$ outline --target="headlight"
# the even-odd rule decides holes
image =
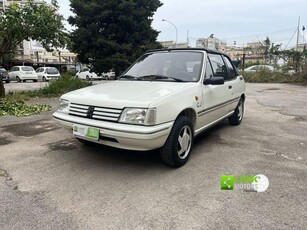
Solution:
[[[63,100],[61,100],[59,105],[58,108],[58,112],[64,113],[67,114],[69,113],[69,101]]]
[[[126,108],[122,113],[119,122],[124,123],[134,124],[145,125],[154,125],[156,121],[156,110],[155,108],[151,109],[131,108]]]

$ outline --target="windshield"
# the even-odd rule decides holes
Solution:
[[[31,67],[27,66],[23,67],[21,67],[22,71],[33,71],[35,70]]]
[[[174,51],[168,52],[148,53],[139,58],[131,68],[120,77],[120,80],[136,80],[159,81],[167,81],[190,82],[195,82],[199,81],[201,70],[201,65],[203,57],[203,53],[199,52]]]
[[[47,68],[46,72],[49,74],[57,74],[60,72],[55,68]]]

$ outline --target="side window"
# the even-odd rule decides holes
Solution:
[[[225,81],[226,80],[229,80],[229,77],[226,65],[225,64],[221,55],[217,54],[210,54],[209,52],[208,57],[209,58],[212,68],[214,77],[223,77]]]
[[[211,65],[209,59],[207,58],[206,66],[205,79],[209,79],[213,77],[214,75],[214,73],[213,73]]]
[[[228,67],[229,77],[229,79],[235,79],[237,77],[237,73],[236,73],[235,69],[229,59],[225,56],[223,56],[227,67]]]

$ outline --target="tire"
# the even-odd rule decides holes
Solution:
[[[46,79],[44,75],[42,78],[43,83],[44,82],[46,82]]]
[[[4,81],[8,84],[9,82],[10,84],[10,80],[9,80]]]
[[[33,82],[37,82],[39,80],[33,80]]]
[[[191,120],[184,116],[180,116],[175,122],[167,140],[164,146],[160,150],[160,155],[163,162],[167,165],[173,167],[180,167],[184,165],[188,161],[193,145],[194,133],[193,128],[193,124]]]
[[[90,80],[89,76],[86,76],[86,80],[89,81],[90,81]]]
[[[21,79],[17,76],[16,75],[16,80],[17,82],[21,82]]]
[[[244,100],[241,96],[241,98],[236,108],[235,109],[234,113],[228,118],[230,124],[235,126],[240,125],[241,121],[242,123],[244,112]]]
[[[21,80],[24,82],[26,82],[26,80]]]
[[[105,75],[105,80],[109,80],[109,79],[108,75]]]

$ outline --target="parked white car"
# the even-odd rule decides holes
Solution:
[[[41,67],[37,69],[36,72],[39,80],[43,81],[43,82],[51,80],[55,80],[59,78],[60,76],[60,74],[57,68],[53,67]]]
[[[270,65],[254,65],[249,67],[248,67],[244,69],[244,72],[250,72],[263,71],[267,71],[272,72],[277,70],[272,66]]]
[[[13,66],[9,71],[9,75],[11,80],[15,80],[18,82],[22,82],[20,81],[26,82],[26,80],[32,80],[37,83],[38,79],[37,75],[33,67],[29,66]]]
[[[185,164],[188,160],[192,149],[194,137],[221,121],[228,118],[230,125],[239,125],[243,119],[245,95],[245,83],[243,78],[237,71],[228,56],[218,52],[205,49],[167,49],[147,52],[125,72],[118,80],[77,90],[63,95],[60,99],[60,104],[57,111],[53,115],[54,119],[61,125],[69,130],[80,141],[86,143],[94,142],[119,148],[134,150],[150,150],[160,148],[161,159],[167,164],[174,167],[179,167]]]
[[[115,72],[114,71],[110,71],[106,73],[102,73],[102,75],[103,79],[107,80],[111,80],[115,79]]]
[[[92,80],[99,80],[103,79],[103,77],[98,75],[94,72],[93,72],[88,68],[84,68],[82,69],[76,73],[75,77],[80,79],[89,81]]]

